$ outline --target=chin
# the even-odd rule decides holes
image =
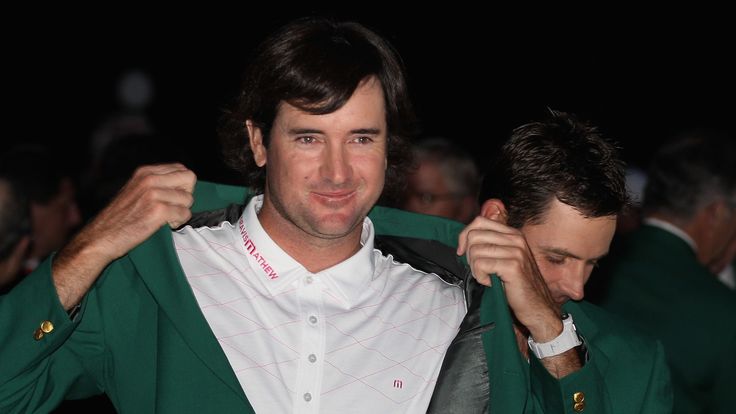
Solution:
[[[356,228],[363,221],[357,221],[356,224],[352,222],[348,222],[347,220],[338,220],[327,218],[323,218],[314,229],[321,234],[327,236],[332,236],[336,238],[344,236],[348,234]]]

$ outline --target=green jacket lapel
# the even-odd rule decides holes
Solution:
[[[249,405],[241,386],[230,365],[199,307],[181,268],[177,255],[174,251],[170,228],[163,227],[145,242],[129,253],[130,258],[147,287],[179,334],[194,352],[211,370],[217,377],[242,398],[244,404]],[[150,252],[159,252],[161,256],[154,256]]]
[[[481,309],[481,324],[495,323],[495,328],[482,334],[483,343],[487,361],[490,383],[490,403],[489,412],[516,413],[525,413],[529,392],[529,370],[526,362],[518,351],[513,331],[513,326],[507,301],[505,297],[500,279],[492,275],[492,287],[485,290],[482,300]]]

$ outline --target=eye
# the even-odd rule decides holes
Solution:
[[[300,136],[295,139],[300,143],[307,144],[311,144],[316,142],[316,138],[313,136]]]
[[[353,141],[359,144],[367,144],[371,142],[373,142],[373,140],[371,137],[367,136],[360,136],[356,138]]]
[[[561,265],[565,263],[565,257],[549,256],[547,256],[546,259],[549,263],[557,265]]]

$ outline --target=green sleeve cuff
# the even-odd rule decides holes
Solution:
[[[0,347],[3,351],[3,362],[0,368],[0,384],[14,377],[40,361],[62,345],[71,334],[78,322],[73,322],[61,304],[52,277],[51,270],[52,256],[43,262],[8,293],[0,297]],[[80,320],[84,307],[84,300],[76,319]]]

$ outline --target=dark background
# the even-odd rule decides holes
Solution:
[[[115,80],[128,69],[139,68],[148,72],[155,81],[155,100],[149,114],[156,131],[186,156],[185,161],[204,179],[233,182],[238,179],[220,165],[215,128],[218,115],[239,87],[240,76],[253,46],[272,30],[296,16],[319,14],[358,20],[388,37],[405,59],[412,96],[426,134],[447,136],[462,142],[483,164],[515,126],[543,116],[547,107],[576,113],[600,126],[604,133],[622,143],[626,160],[635,165],[645,165],[655,147],[679,131],[696,127],[720,128],[731,132],[736,88],[732,23],[726,20],[729,15],[719,10],[653,10],[605,8],[596,11],[575,9],[501,10],[497,7],[460,8],[429,8],[402,13],[368,4],[343,9],[291,8],[275,3],[267,10],[221,10],[215,13],[191,9],[157,14],[131,6],[102,12],[92,10],[64,11],[64,17],[28,11],[7,14],[4,19],[13,25],[2,30],[5,38],[2,88],[4,143],[37,141],[50,144],[79,173],[88,161],[86,146],[91,134],[105,118],[119,109],[115,99]]]

